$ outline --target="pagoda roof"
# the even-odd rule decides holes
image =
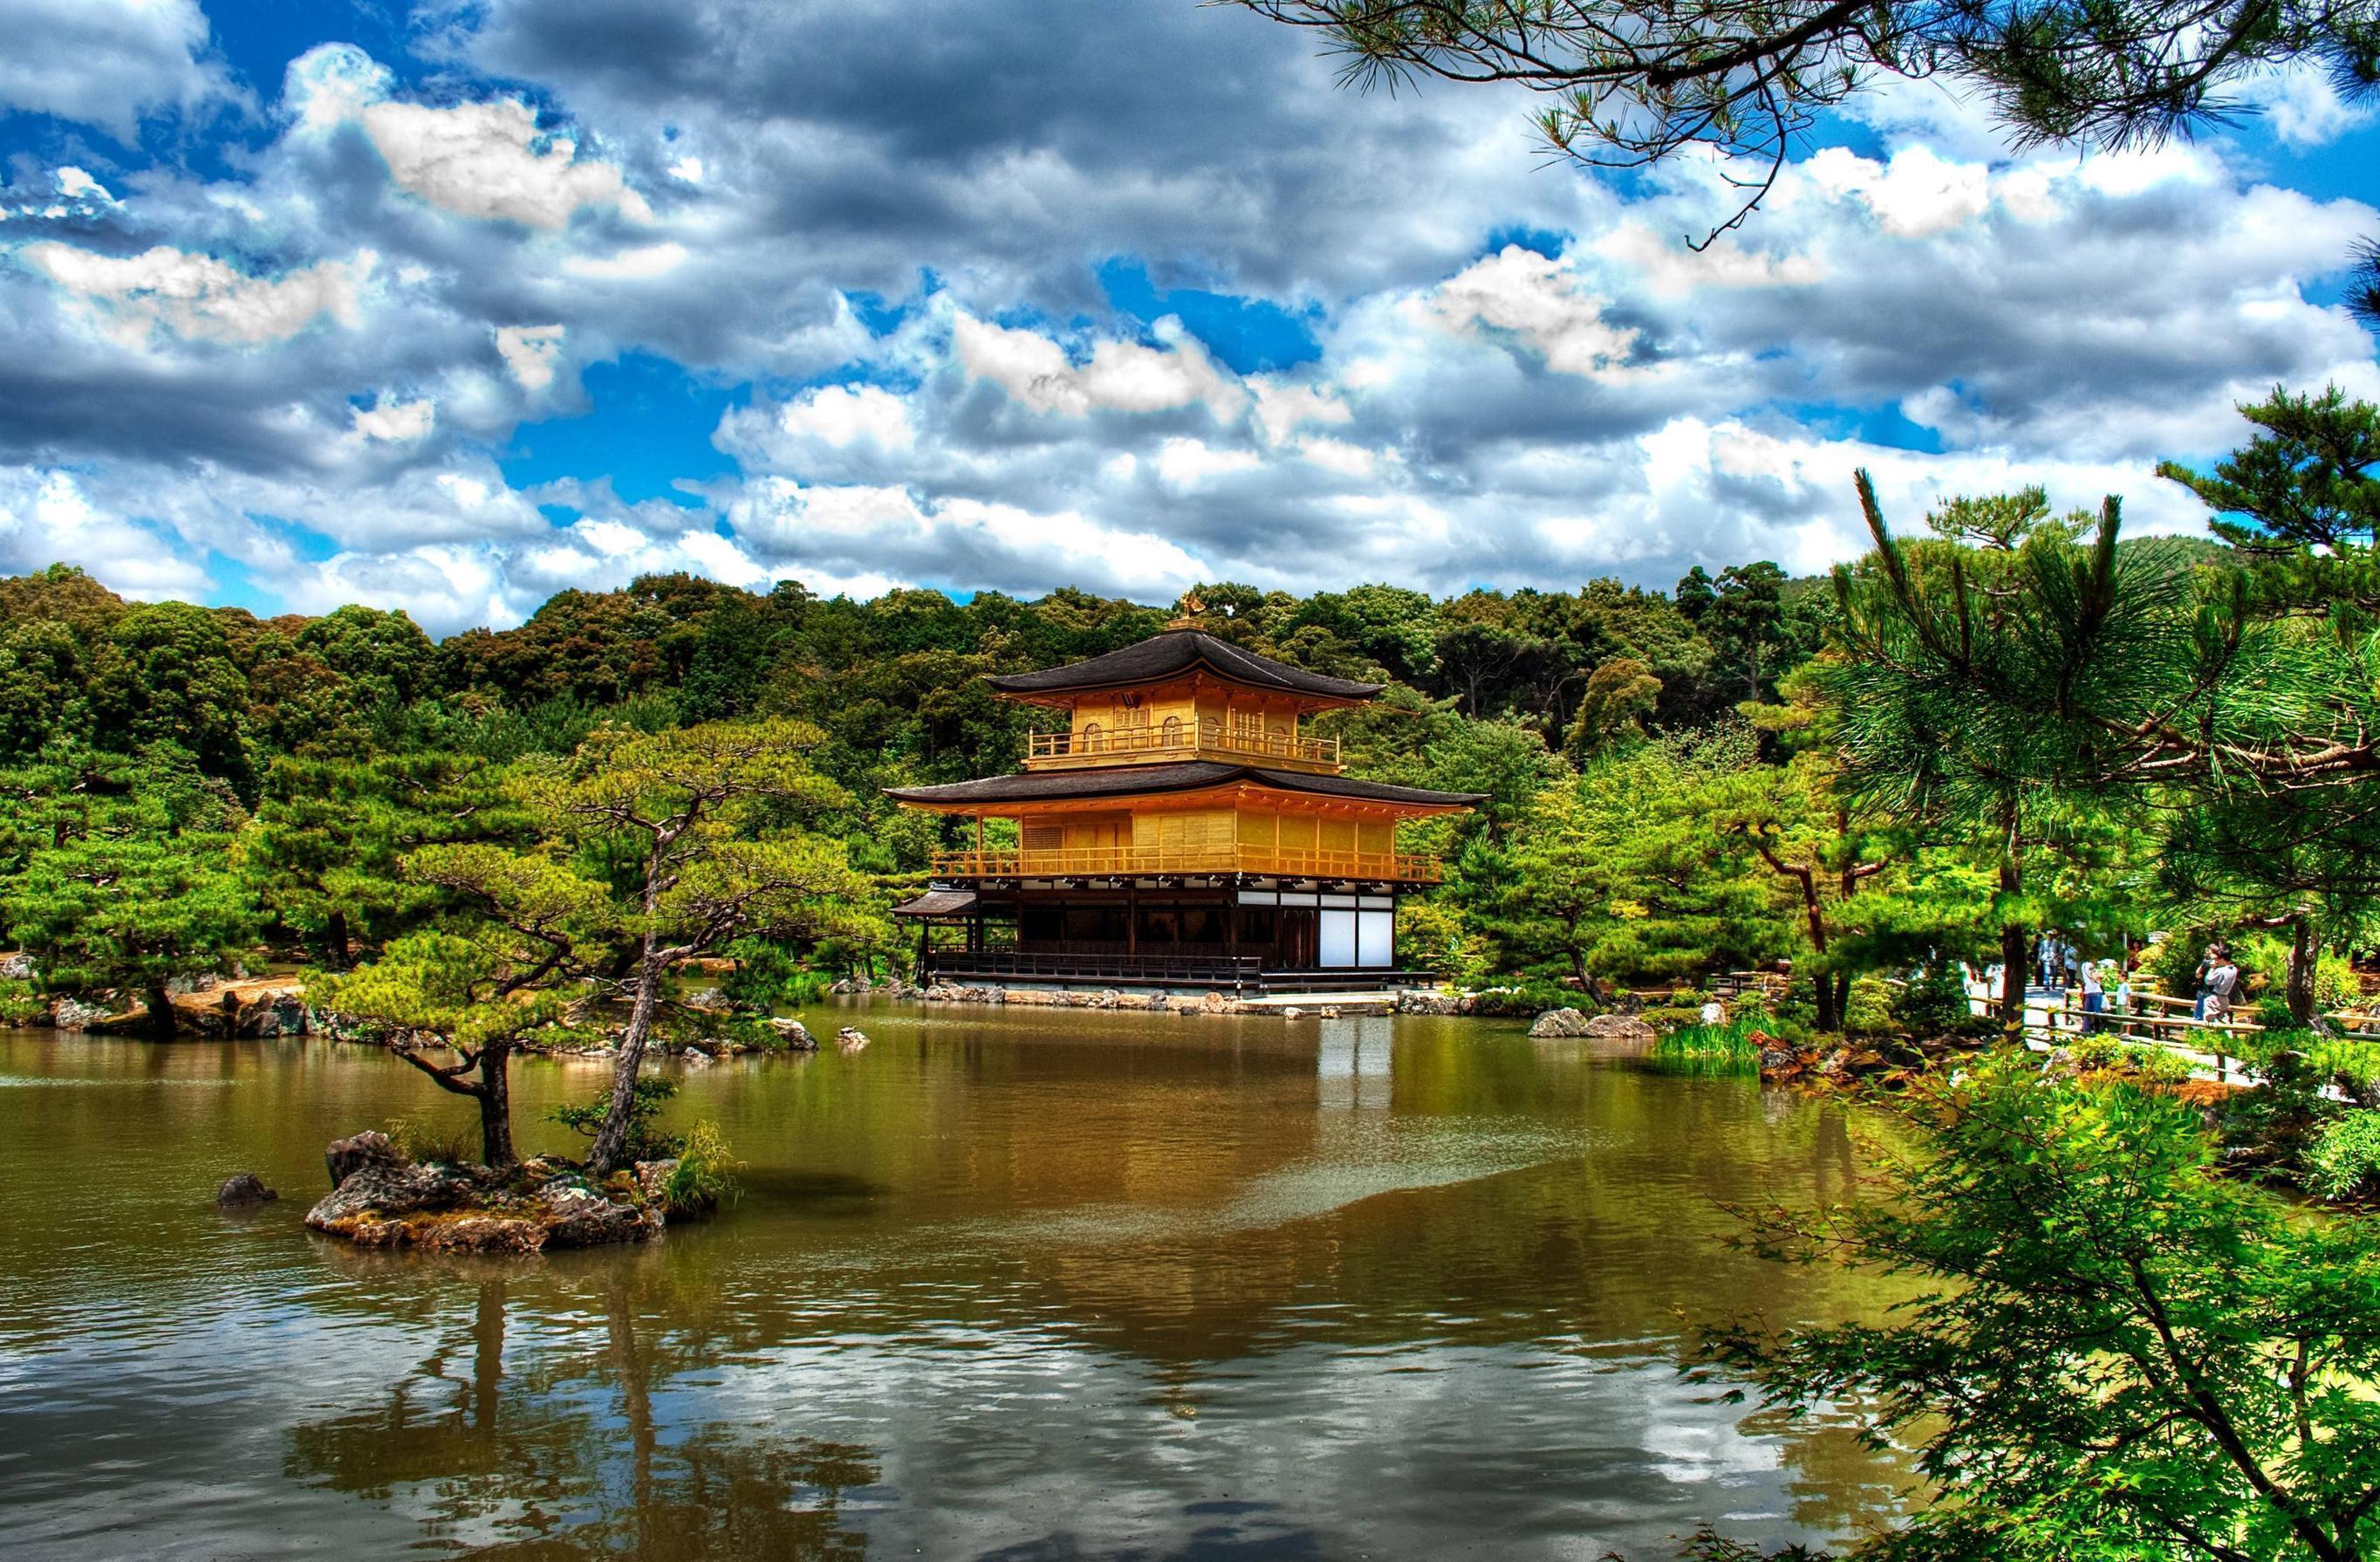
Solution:
[[[1085,661],[1038,672],[990,676],[986,680],[1001,693],[1030,699],[1051,695],[1152,683],[1202,668],[1236,684],[1339,701],[1366,701],[1378,694],[1385,685],[1333,677],[1295,668],[1195,629],[1174,629]]]
[[[933,920],[957,916],[973,910],[978,897],[974,890],[930,889],[893,908],[890,913],[895,917]]]
[[[1293,772],[1215,761],[1188,762],[1071,771],[1032,772],[941,785],[884,789],[896,801],[941,808],[1133,797],[1201,791],[1245,782],[1284,791],[1436,809],[1472,808],[1488,799],[1485,793],[1454,793],[1359,780],[1341,775]]]

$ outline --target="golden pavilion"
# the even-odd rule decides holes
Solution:
[[[1069,666],[988,679],[999,695],[1062,714],[1063,725],[1028,734],[1023,772],[963,783],[887,789],[903,805],[973,819],[973,846],[935,857],[932,887],[895,911],[919,925],[921,974],[928,980],[1314,989],[1388,986],[1425,978],[1398,958],[1398,900],[1440,878],[1437,859],[1401,849],[1396,831],[1402,820],[1470,811],[1484,797],[1366,782],[1344,776],[1337,739],[1311,736],[1301,724],[1315,713],[1362,704],[1382,687],[1304,672],[1195,629],[1178,628]],[[1013,821],[1013,844],[985,845],[985,820]]]

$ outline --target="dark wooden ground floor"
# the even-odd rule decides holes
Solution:
[[[1259,888],[1238,885],[1193,888],[1134,884],[1104,887],[1027,885],[936,891],[937,915],[918,915],[921,966],[936,976],[1256,988],[1291,986],[1306,976],[1374,986],[1425,979],[1427,973],[1404,970],[1398,958],[1395,886],[1319,889]]]

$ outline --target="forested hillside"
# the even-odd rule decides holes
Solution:
[[[504,982],[625,969],[656,915],[638,897],[667,878],[632,833],[678,828],[580,795],[626,765],[688,806],[686,841],[737,839],[809,853],[771,921],[736,914],[701,937],[834,970],[896,968],[905,953],[882,912],[956,824],[890,806],[880,788],[1014,770],[1032,711],[992,697],[982,675],[1051,666],[1123,647],[1179,619],[1312,671],[1387,681],[1381,700],[1320,719],[1361,776],[1488,795],[1477,813],[1412,827],[1450,866],[1447,886],[1410,912],[1405,951],[1474,984],[1513,977],[1649,985],[1779,958],[1796,961],[1803,1020],[1821,1031],[1881,1020],[1862,974],[2023,958],[2026,939],[2053,926],[2092,956],[2120,952],[2151,928],[2245,931],[2251,982],[2313,1014],[2322,950],[2350,946],[2368,916],[2357,784],[2375,762],[2362,738],[2373,409],[2331,394],[2250,409],[2267,432],[2209,478],[2175,470],[2223,514],[2222,543],[2119,539],[2115,515],[2055,515],[2039,491],[1947,502],[1901,538],[1870,507],[1878,550],[1829,580],[1790,580],[1767,561],[1689,574],[1669,594],[1609,581],[1436,599],[1386,584],[1301,597],[1217,581],[1160,605],[1057,592],[1038,601],[904,590],[869,602],[819,598],[790,580],[761,595],[681,575],[552,598],[522,626],[432,641],[402,615],[352,605],[316,619],[123,600],[69,567],[0,582],[0,912],[51,990],[145,988],[265,953],[340,970],[395,941],[504,926],[550,950],[552,925],[520,910],[531,870],[568,868],[558,894],[610,899],[551,971],[532,958]],[[757,732],[778,767],[758,782],[739,769]],[[686,790],[698,759],[728,779]]]

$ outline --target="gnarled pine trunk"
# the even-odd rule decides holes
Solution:
[[[518,1162],[510,1122],[508,1066],[511,1043],[501,1041],[490,1043],[480,1057],[477,1095],[480,1108],[483,1164],[493,1169],[507,1169]]]
[[[624,1158],[636,1083],[650,1031],[665,965],[652,934],[646,934],[637,972],[637,987],[630,1016],[615,1064],[613,1083],[605,1118],[594,1140],[587,1162],[589,1172],[599,1178],[609,1175]]]

